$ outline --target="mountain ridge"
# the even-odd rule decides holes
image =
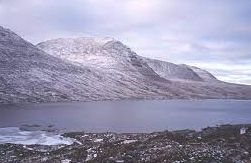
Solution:
[[[87,41],[83,38],[77,41],[72,40],[70,44],[64,39],[58,39],[53,41],[41,43],[36,46],[26,41],[10,30],[0,27],[0,103],[52,102],[67,101],[96,101],[126,99],[205,99],[218,98],[247,99],[251,99],[251,87],[247,86],[218,82],[201,81],[191,80],[177,80],[177,77],[182,78],[186,73],[179,75],[172,73],[165,75],[166,69],[164,61],[159,63],[163,69],[151,65],[149,60],[138,55],[128,47],[119,41],[112,39],[99,39]],[[181,70],[185,70],[192,76],[191,79],[195,78],[200,79],[198,76],[193,78],[196,73],[190,68],[173,64],[174,67]]]
[[[194,66],[184,65],[186,64],[179,65],[165,61],[143,57],[138,55],[134,52],[128,47],[121,42],[113,38],[105,43],[101,45],[99,44],[95,46],[95,37],[81,37],[77,38],[67,38],[53,39],[39,43],[36,46],[47,53],[57,57],[65,59],[71,62],[77,62],[83,65],[87,65],[96,67],[100,67],[99,62],[95,61],[93,56],[98,56],[97,60],[102,62],[101,58],[103,54],[110,58],[105,58],[105,64],[101,64],[103,68],[107,68],[107,66],[113,64],[107,59],[114,60],[117,56],[120,60],[125,59],[129,59],[125,57],[131,57],[132,59],[136,59],[141,61],[145,64],[161,77],[167,80],[181,80],[179,79],[198,81],[210,81],[203,78],[214,79],[214,81],[219,81],[212,74],[207,71]],[[93,50],[91,51],[86,51],[86,47],[82,46],[81,44],[87,45],[87,47],[98,47],[98,51]],[[67,44],[68,41],[73,42],[78,42],[75,46]],[[88,40],[89,45],[85,42],[79,42],[81,40]],[[112,58],[108,55],[114,54],[115,50],[119,51],[111,57],[115,58]],[[77,53],[77,57],[73,55],[76,53],[73,49],[77,49]],[[61,45],[72,46],[71,48],[67,48]],[[87,64],[89,59],[91,60],[91,64]],[[122,50],[127,52],[125,53],[121,52]],[[78,61],[74,60],[78,57]],[[80,55],[83,59],[81,61]],[[207,75],[205,78],[205,73]],[[204,77],[202,74],[203,71]],[[109,51],[107,54],[107,50]],[[112,66],[108,67],[111,68]]]

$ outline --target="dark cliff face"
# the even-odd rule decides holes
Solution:
[[[129,48],[120,42],[109,38],[92,38],[58,39],[40,43],[37,47],[26,41],[11,31],[0,26],[0,103],[44,102],[61,101],[81,101],[104,100],[127,99],[153,99],[190,98],[226,98],[247,99],[251,98],[251,88],[248,86],[237,85],[220,82],[217,83],[204,80],[201,71],[196,71],[192,68],[161,61],[153,60],[144,58],[138,55]]]

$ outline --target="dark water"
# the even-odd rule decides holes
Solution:
[[[164,101],[127,101],[105,102],[81,103],[64,103],[42,104],[14,105],[4,105],[0,106],[0,127],[18,127],[25,124],[54,125],[59,129],[66,129],[71,131],[82,130],[89,132],[103,132],[107,131],[116,132],[147,132],[180,129],[199,129],[205,127],[228,123],[232,124],[247,123],[251,123],[251,101],[225,100],[166,100]]]

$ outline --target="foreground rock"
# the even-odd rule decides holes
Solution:
[[[198,162],[224,162],[228,163],[237,162],[241,162],[245,163],[251,161],[251,125],[222,125],[224,126],[206,128],[199,132],[191,130],[176,131],[168,132],[169,131],[140,134],[127,134],[105,133],[85,133],[83,132],[67,133],[63,136],[73,138],[76,140],[74,144],[70,145],[59,145],[53,146],[33,145],[26,146],[24,145],[6,144],[0,145],[0,162],[51,162],[55,163],[60,162],[64,163],[69,162],[170,162],[174,163],[189,162],[197,163]]]

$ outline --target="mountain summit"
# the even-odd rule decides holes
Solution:
[[[56,39],[43,42],[35,46],[20,37],[10,30],[0,27],[0,103],[44,102],[59,101],[84,101],[103,100],[126,99],[167,99],[180,98],[184,99],[199,98],[222,98],[245,99],[251,99],[251,87],[249,86],[226,83],[218,80],[208,72],[195,67],[184,65],[177,65],[172,63],[145,58],[138,55],[121,42],[111,38],[101,38],[89,37],[61,39]]]
[[[38,44],[37,47],[43,50],[47,53],[80,66],[87,66],[95,68],[99,68],[108,72],[117,73],[121,73],[126,74],[132,76],[136,75],[141,75],[151,77],[155,77],[155,80],[160,79],[158,80],[189,81],[198,81],[202,82],[209,81],[218,81],[213,75],[206,71],[198,68],[186,65],[179,65],[168,62],[146,58],[139,56],[128,47],[119,41],[111,38],[80,37],[82,38],[55,39],[43,42]]]

